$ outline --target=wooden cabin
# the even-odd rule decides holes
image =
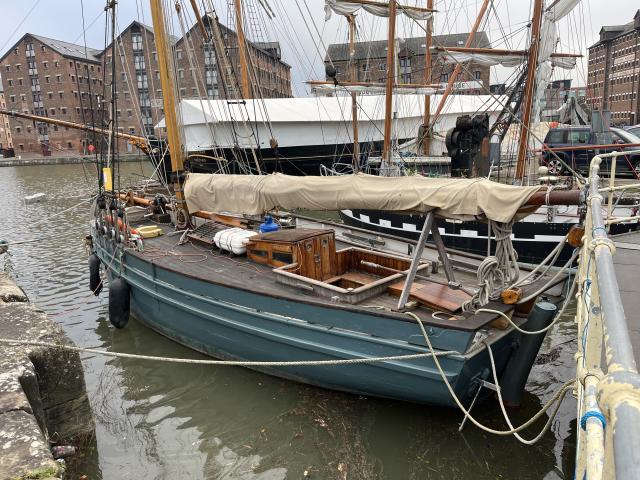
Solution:
[[[324,281],[335,276],[337,269],[335,234],[333,230],[322,230],[299,228],[283,230],[262,234],[252,238],[247,247],[247,257],[257,263],[278,267],[297,263],[297,273],[304,277]]]

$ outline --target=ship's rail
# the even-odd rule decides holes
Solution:
[[[640,150],[598,155],[593,158],[590,165],[585,231],[580,254],[576,319],[578,330],[577,374],[578,424],[575,478],[592,480],[605,478],[640,479],[640,382],[625,313],[614,266],[615,243],[608,235],[608,226],[615,222],[637,220],[637,218],[616,219],[611,216],[615,200],[614,193],[622,190],[640,192],[640,182],[624,185],[616,185],[616,162],[618,157],[630,154],[640,154]],[[611,163],[608,187],[601,188],[600,165],[605,158]],[[605,208],[604,201],[605,194],[609,198]],[[629,315],[640,315],[640,312],[628,312]]]

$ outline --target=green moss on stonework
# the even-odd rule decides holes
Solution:
[[[63,474],[65,469],[61,464],[55,462],[45,467],[42,467],[28,472],[18,477],[15,477],[11,480],[36,480],[45,479],[53,477],[59,477]]]

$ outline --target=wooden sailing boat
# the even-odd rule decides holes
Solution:
[[[249,366],[278,376],[336,390],[438,405],[470,405],[490,375],[489,347],[495,358],[495,375],[502,380],[503,397],[517,404],[543,334],[523,335],[511,325],[534,331],[549,324],[556,310],[553,304],[536,300],[541,293],[560,300],[563,276],[534,272],[520,280],[518,266],[505,256],[495,261],[501,270],[482,274],[486,287],[476,292],[476,272],[481,259],[448,255],[433,222],[436,217],[456,219],[484,218],[496,225],[506,225],[546,198],[537,187],[518,187],[464,179],[386,178],[364,175],[337,177],[289,177],[285,175],[221,175],[185,174],[175,106],[175,92],[161,0],[151,0],[173,173],[173,195],[161,202],[156,192],[138,188],[117,191],[108,181],[100,184],[92,225],[91,290],[100,291],[100,269],[109,277],[109,311],[111,323],[122,329],[130,316],[177,342],[214,357],[249,362]],[[281,210],[299,207],[313,209],[360,208],[367,203],[375,209],[420,212],[427,218],[418,243],[404,243],[404,255],[382,248],[357,248],[320,222],[314,230],[287,221]],[[263,214],[271,212],[279,219],[281,229],[268,220],[259,226]],[[168,212],[173,223],[159,225],[150,220]],[[425,247],[429,233],[436,239],[436,250]],[[149,214],[140,216],[138,211],[141,206]],[[117,165],[117,155],[107,165]]]

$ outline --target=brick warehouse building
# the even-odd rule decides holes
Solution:
[[[7,109],[81,123],[88,120],[90,113],[89,86],[94,96],[91,100],[95,103],[97,94],[102,91],[102,75],[100,62],[96,56],[99,52],[93,49],[87,49],[86,56],[84,47],[61,41],[27,33],[0,58],[0,66],[5,94]],[[12,117],[9,121],[16,155],[27,153],[45,153],[50,152],[55,155],[67,151],[80,152],[86,145],[86,134],[80,131]]]
[[[124,29],[116,39],[116,59],[115,64],[117,101],[116,106],[116,112],[118,131],[136,135],[154,135],[154,125],[163,118],[162,93],[159,77],[157,55],[154,36],[152,28],[134,20],[129,26]],[[112,50],[110,44],[106,49],[98,55],[105,69],[107,86],[111,84],[112,78]],[[132,151],[132,146],[124,141],[120,141],[120,152]],[[106,102],[110,102],[111,92],[108,88],[105,93],[106,97]],[[172,37],[172,43],[175,44],[176,39]]]
[[[365,82],[376,82],[385,83],[386,77],[387,40],[380,41],[356,42],[354,60],[356,65],[357,77],[356,81]],[[425,56],[426,42],[425,37],[414,37],[400,40],[397,53],[399,69],[396,73],[399,83],[424,83]],[[489,93],[490,79],[490,68],[470,62],[462,71],[458,78],[458,82],[467,82],[464,89],[464,93],[475,94],[484,94]],[[336,68],[338,81],[345,81],[350,80],[350,66],[349,43],[329,45],[325,61],[325,65],[331,60]],[[432,68],[431,83],[436,84],[448,82],[450,76],[456,64],[442,62],[439,57],[441,53],[437,51],[432,51]],[[433,35],[432,45],[440,47],[463,47],[469,34]],[[471,47],[490,48],[490,42],[486,32],[477,32]]]
[[[618,125],[631,125],[640,123],[640,105],[638,99],[640,88],[640,9],[635,14],[632,21],[624,25],[608,26],[602,26],[599,41],[588,48],[587,101],[592,110],[610,110],[612,114],[612,123]]]
[[[0,60],[8,109],[21,111],[79,123],[91,123],[89,92],[90,85],[96,123],[98,123],[98,98],[103,96],[103,73],[106,84],[106,102],[110,99],[111,67],[111,46],[102,51],[90,49],[84,54],[85,47],[26,33]],[[138,135],[154,133],[154,125],[163,117],[162,96],[154,37],[152,28],[134,20],[116,39],[116,54],[117,122],[119,131]],[[31,153],[43,153],[48,149],[54,155],[66,152],[83,153],[90,140],[88,134],[78,130],[35,123],[22,119],[10,118],[11,131],[16,154]],[[247,42],[249,55],[254,63],[262,97],[291,97],[290,66],[280,60],[279,43],[259,44]],[[191,29],[189,44],[194,46],[195,61],[203,75],[208,90],[201,95],[219,99],[224,91],[219,87],[215,61],[208,47],[204,48],[201,36],[197,30]],[[184,40],[173,37],[172,44],[175,54],[178,87],[182,96],[188,98],[197,95]],[[239,72],[237,40],[235,32],[221,25],[227,51],[235,72]],[[131,145],[122,140],[118,146],[121,152],[134,150]]]
[[[220,83],[225,80],[220,78],[216,67],[214,49],[210,44],[205,45],[197,24],[182,38],[178,40],[175,46],[177,56],[178,80],[178,86],[182,97],[195,97],[198,89],[206,88],[206,92],[202,92],[204,96],[213,99],[221,98],[225,91]],[[252,97],[275,98],[285,98],[292,97],[291,80],[291,66],[282,61],[279,42],[253,42],[247,41],[247,52],[251,65],[249,75]],[[221,35],[227,51],[230,65],[236,78],[240,79],[240,66],[237,33],[218,22]],[[193,73],[185,51],[192,48],[196,58],[196,72]],[[202,20],[210,38],[214,18],[210,15],[205,15]],[[196,88],[196,79],[199,74],[201,77]],[[226,93],[231,96],[230,92]]]

